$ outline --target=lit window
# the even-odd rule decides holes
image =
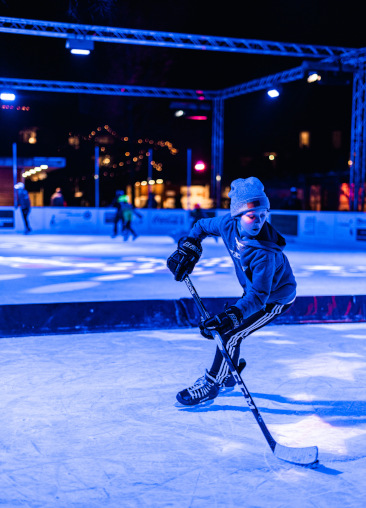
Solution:
[[[310,133],[307,131],[301,131],[299,135],[299,147],[301,148],[310,146]]]
[[[20,131],[19,136],[20,134],[21,141],[24,143],[34,144],[37,143],[37,128],[32,128],[34,129],[27,129]]]
[[[80,145],[80,140],[78,136],[69,136],[68,140],[68,144],[76,149],[78,149]]]

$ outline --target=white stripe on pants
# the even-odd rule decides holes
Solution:
[[[267,323],[272,320],[281,313],[285,305],[276,304],[270,312],[266,312],[263,316],[259,317],[256,321],[252,323],[247,327],[232,335],[229,339],[226,344],[226,348],[229,355],[232,358],[239,341],[240,340],[246,337],[257,329],[263,327]],[[230,371],[227,363],[223,357],[219,370],[219,371],[216,377],[216,382],[220,385]]]

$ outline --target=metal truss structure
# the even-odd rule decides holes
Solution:
[[[183,99],[194,100],[199,100],[203,93],[199,93],[195,90],[168,88],[159,88],[131,85],[106,84],[98,83],[77,82],[63,81],[40,80],[22,79],[6,78],[0,77],[0,88],[4,90],[20,90],[67,93],[93,94],[102,95],[114,95],[153,98]],[[216,97],[217,93],[208,91],[203,94],[206,99],[211,100]]]
[[[103,42],[142,45],[168,47],[184,49],[192,49],[231,52],[249,53],[308,58],[321,58],[339,56],[345,53],[351,49],[330,46],[308,45],[297,43],[286,43],[246,39],[187,34],[155,31],[127,29],[123,28],[86,25],[5,17],[0,17],[0,31],[9,33],[60,38],[73,38]]]
[[[78,39],[104,42],[227,52],[297,57],[307,59],[301,66],[282,72],[217,91],[204,91],[199,94],[196,90],[105,84],[6,78],[0,78],[1,89],[113,95],[196,100],[204,98],[211,101],[213,105],[212,132],[212,179],[211,183],[213,200],[217,202],[221,192],[221,180],[223,172],[224,128],[224,101],[230,98],[266,89],[275,85],[301,80],[305,77],[309,69],[308,59],[315,60],[319,66],[330,66],[339,71],[353,72],[353,80],[350,183],[351,187],[350,210],[362,210],[365,194],[366,136],[366,47],[361,49],[244,39],[119,28],[0,17],[0,32],[68,39]]]
[[[358,67],[354,73],[353,85],[352,108],[351,146],[350,150],[351,154],[350,161],[350,209],[356,211],[363,211],[363,206],[365,199],[365,187],[366,173],[365,169],[366,161],[366,67],[364,63]]]
[[[223,168],[223,158],[224,136],[224,100],[222,97],[213,99],[212,133],[211,140],[211,156],[212,160],[211,183],[211,191],[212,197],[216,206],[220,207],[221,183]]]

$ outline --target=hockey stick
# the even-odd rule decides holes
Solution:
[[[225,359],[234,378],[241,390],[249,407],[253,414],[272,451],[277,458],[292,463],[303,466],[315,466],[318,462],[318,448],[315,446],[300,448],[287,447],[276,442],[269,431],[252,397],[242,379],[240,374],[237,371],[227,351],[220,334],[216,331],[211,331],[219,349]],[[184,279],[184,280],[197,306],[201,315],[204,320],[210,317],[210,316],[188,275]]]

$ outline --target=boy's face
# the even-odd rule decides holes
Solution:
[[[244,235],[254,237],[258,235],[262,227],[268,216],[268,210],[263,208],[251,210],[237,217],[238,222],[239,232]]]

